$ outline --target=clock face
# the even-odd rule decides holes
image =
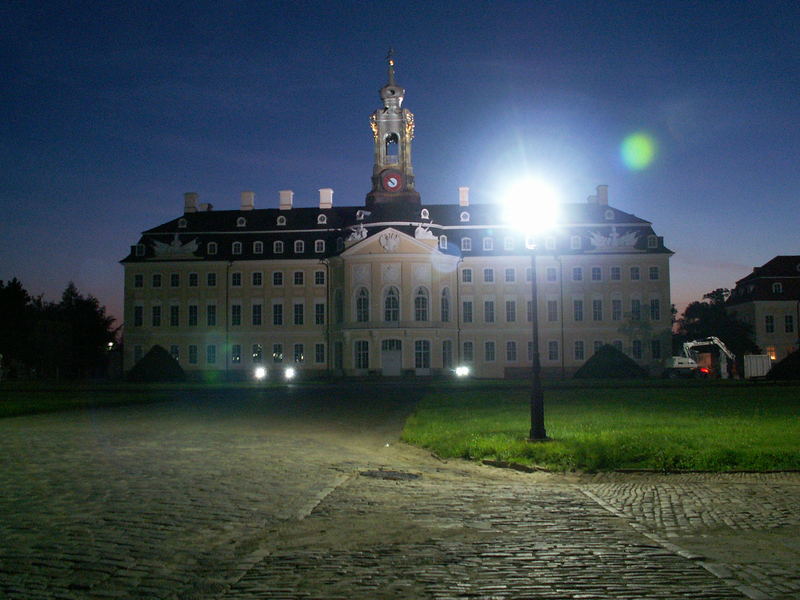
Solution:
[[[403,179],[402,174],[396,171],[387,171],[382,176],[382,184],[384,189],[388,191],[397,191],[403,188]]]

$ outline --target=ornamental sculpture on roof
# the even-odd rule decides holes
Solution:
[[[596,250],[614,251],[615,250],[620,251],[627,250],[635,246],[638,239],[638,235],[636,231],[632,231],[621,235],[616,231],[616,227],[613,227],[610,235],[605,236],[598,232],[592,232],[589,237],[592,244]]]
[[[179,234],[176,233],[172,241],[168,244],[154,240],[153,245],[154,254],[156,258],[192,258],[199,247],[198,242],[196,238],[184,244],[180,243]]]

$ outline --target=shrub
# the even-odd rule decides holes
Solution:
[[[647,371],[637,364],[629,357],[611,345],[607,344],[600,347],[596,353],[578,369],[574,376],[576,378],[642,378],[648,375]]]
[[[127,374],[128,381],[147,382],[185,381],[185,373],[178,363],[164,348],[158,345],[154,345],[145,355]]]

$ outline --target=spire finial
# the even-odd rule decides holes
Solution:
[[[388,85],[393,86],[395,85],[394,72],[394,60],[393,55],[394,53],[393,48],[390,47],[386,58],[388,62]]]

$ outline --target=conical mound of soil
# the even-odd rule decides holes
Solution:
[[[128,373],[126,378],[130,381],[145,382],[185,381],[185,373],[177,361],[162,347],[158,345],[154,345]]]
[[[578,369],[574,376],[576,378],[639,378],[648,376],[648,372],[637,364],[629,357],[613,346],[607,344],[600,347],[597,352]]]
[[[766,376],[768,379],[781,380],[800,380],[800,350],[788,354],[785,358],[774,365]]]

